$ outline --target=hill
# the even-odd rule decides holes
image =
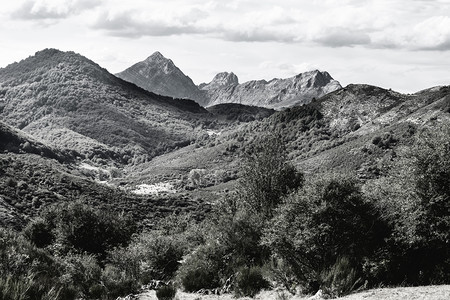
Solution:
[[[114,178],[123,176],[121,169],[110,166],[97,167],[78,157],[72,152],[64,152],[37,141],[22,131],[11,127],[0,122],[0,227],[21,229],[31,218],[35,217],[47,207],[62,202],[85,201],[95,207],[104,208],[121,213],[125,213],[133,216],[140,226],[150,226],[158,219],[176,212],[194,212],[200,219],[210,207],[201,202],[193,201],[184,195],[157,195],[141,196],[127,193],[122,190],[106,183]]]
[[[168,150],[191,143],[201,133],[195,130],[208,112],[192,101],[177,99],[156,95],[118,78],[88,59],[74,52],[63,52],[53,49],[46,49],[18,63],[12,64],[0,70],[0,115],[5,123],[20,129],[41,140],[60,149],[74,150],[86,158],[111,159],[119,163],[134,163],[138,161],[147,160]]]
[[[290,159],[299,169],[308,174],[316,174],[322,172],[349,172],[357,174],[362,181],[384,175],[389,166],[396,158],[400,148],[410,146],[413,142],[415,135],[424,128],[450,123],[450,87],[439,87],[409,95],[402,94],[389,90],[367,85],[350,85],[342,89],[331,93],[306,105],[294,107],[277,112],[262,120],[239,124],[235,127],[227,128],[212,132],[194,144],[161,156],[128,172],[131,176],[122,183],[132,185],[140,179],[148,180],[152,184],[160,182],[169,182],[183,189],[188,186],[193,189],[191,193],[212,200],[224,191],[233,189],[235,179],[239,178],[239,168],[241,159],[251,150],[251,145],[257,136],[263,136],[270,132],[277,134],[286,144]],[[189,172],[194,169],[202,170],[202,181],[193,185],[189,179]]]

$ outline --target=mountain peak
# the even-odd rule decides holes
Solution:
[[[127,81],[132,82],[142,88],[157,94],[178,98],[186,98],[191,99],[201,104],[204,102],[204,96],[191,79],[187,76],[174,64],[172,60],[164,57],[158,50],[146,59],[115,75],[116,76]]]
[[[36,56],[46,56],[44,57],[52,56],[56,54],[60,54],[64,53],[63,51],[53,48],[47,48],[36,52],[35,55]]]
[[[232,72],[220,72],[222,73],[218,73],[213,79],[211,83],[213,83],[217,85],[226,86],[230,86],[239,84],[239,81],[237,76]]]
[[[165,57],[158,51],[155,52],[146,59],[145,61],[171,61]]]

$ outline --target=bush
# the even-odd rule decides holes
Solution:
[[[36,219],[27,224],[23,232],[26,237],[39,248],[43,248],[50,245],[54,241],[55,237],[52,231],[52,229],[49,225],[44,219],[40,218],[36,218]]]
[[[175,298],[176,292],[176,288],[172,285],[166,285],[156,290],[156,295],[158,299],[159,300],[171,300]]]
[[[359,271],[353,266],[350,259],[346,257],[342,257],[337,259],[336,263],[329,269],[322,272],[321,276],[322,288],[324,294],[328,295],[334,298],[340,297],[349,293],[361,285],[361,279],[358,275]]]
[[[137,293],[139,289],[139,283],[133,278],[127,276],[126,272],[113,265],[107,264],[103,270],[101,278],[104,285],[106,289],[106,297],[109,299],[115,299],[118,297],[125,296],[131,294]]]
[[[60,279],[62,266],[47,252],[38,248],[23,237],[11,231],[0,228],[0,299],[74,299],[77,293],[72,289],[70,285],[63,285]]]
[[[50,207],[42,213],[41,220],[36,220],[27,227],[25,234],[30,240],[44,247],[50,241],[55,239],[57,246],[61,252],[66,253],[73,251],[81,253],[85,252],[105,257],[107,250],[117,246],[123,246],[127,245],[136,229],[134,222],[130,218],[123,215],[108,213],[96,209],[82,202],[75,202],[58,204]],[[45,242],[38,239],[44,236]]]
[[[338,176],[328,178],[316,179],[308,183],[304,188],[287,200],[285,204],[278,210],[278,214],[267,226],[263,239],[263,244],[269,246],[275,254],[291,265],[299,281],[307,292],[315,292],[321,285],[322,280],[321,273],[330,269],[336,262],[336,257],[352,257],[359,273],[365,257],[370,257],[384,245],[384,239],[388,233],[387,228],[381,220],[373,205],[364,199],[355,181],[350,178]]]
[[[210,244],[201,246],[187,257],[178,271],[177,275],[179,280],[187,292],[195,292],[204,289],[211,289],[219,287],[221,282],[221,276],[224,266],[223,260],[227,258],[223,256],[223,252],[216,244]]]
[[[267,135],[252,144],[251,154],[247,156],[246,160],[243,166],[243,174],[240,180],[238,188],[239,192],[239,197],[251,212],[259,214],[264,218],[269,218],[273,216],[273,211],[282,201],[283,197],[299,188],[303,182],[303,174],[298,172],[291,164],[287,163],[287,153],[286,148],[280,136],[272,135]]]
[[[235,288],[235,293],[239,296],[248,296],[253,297],[263,289],[268,288],[269,284],[264,278],[260,267],[243,267],[238,272],[234,282]]]
[[[450,264],[449,241],[450,235],[450,128],[447,124],[439,130],[426,130],[418,135],[413,146],[399,153],[401,157],[394,165],[387,178],[383,178],[367,183],[365,189],[366,193],[379,208],[385,218],[392,228],[392,233],[389,237],[387,246],[376,259],[366,264],[367,272],[377,281],[389,284],[429,284],[448,283]]]
[[[102,271],[95,258],[91,255],[70,255],[63,258],[63,274],[61,278],[62,283],[68,286],[73,286],[73,288],[77,290],[78,295],[85,298],[98,298],[99,294],[99,290],[97,287],[101,282],[101,275]]]
[[[178,269],[186,248],[186,245],[181,237],[173,236],[166,236],[162,235],[157,231],[147,233],[143,234],[132,243],[129,248],[133,248],[132,251],[136,252],[139,256],[141,264],[141,277],[147,280],[157,279],[158,280],[167,280],[172,279]]]

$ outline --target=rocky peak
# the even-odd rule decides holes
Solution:
[[[237,76],[232,72],[230,73],[226,72],[222,72],[222,73],[217,74],[213,79],[211,83],[213,83],[217,85],[226,86],[230,86],[239,84],[239,81]]]
[[[203,94],[188,76],[187,76],[174,64],[172,60],[163,56],[160,52],[156,51],[146,59],[115,75],[125,80],[133,83],[140,87],[157,94],[178,98],[186,98],[194,100],[203,106],[205,100]]]
[[[162,55],[159,51],[157,51],[153,53],[153,54],[143,61],[143,64],[148,68],[153,68],[157,67],[166,74],[168,74],[174,72],[178,73],[182,73],[175,65],[172,60],[168,59]]]
[[[322,72],[318,70],[313,70],[315,71],[312,71],[301,73],[295,76],[294,79],[298,82],[305,82],[305,87],[310,88],[318,88],[323,87],[329,84],[334,80],[327,71],[323,72]]]

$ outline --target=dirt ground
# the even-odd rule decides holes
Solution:
[[[450,285],[440,285],[438,286],[404,287],[390,288],[385,288],[373,289],[338,298],[344,300],[419,300],[450,300]],[[313,296],[293,296],[286,292],[280,290],[276,291],[272,290],[273,291],[264,291],[259,294],[253,299],[260,300],[319,300],[324,299],[320,293]],[[232,295],[228,294],[217,296],[219,295],[205,295],[190,293],[178,292],[175,299],[182,300],[233,300],[237,299]],[[158,300],[154,291],[149,291],[139,295],[137,299],[140,300]],[[250,300],[251,298],[246,297],[238,299],[245,300]]]

